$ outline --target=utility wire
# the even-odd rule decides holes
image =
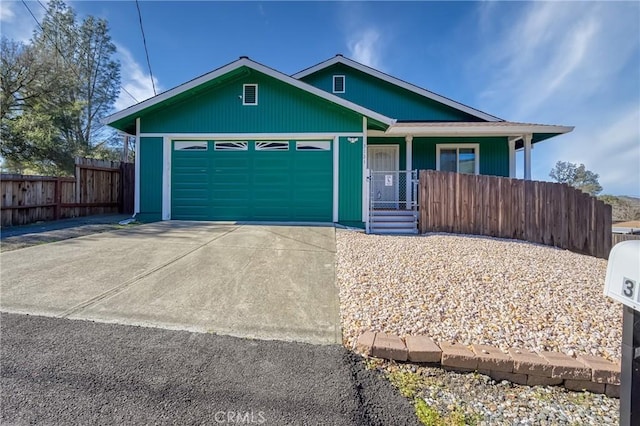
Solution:
[[[42,26],[38,20],[25,1],[26,0],[22,0],[22,3],[28,11],[42,32],[43,35],[54,45],[56,50],[60,56],[67,64],[67,65],[71,65],[67,59],[62,53],[60,49],[57,44],[50,37],[44,30]],[[130,96],[136,103],[140,102],[126,89],[120,84],[120,89]],[[74,66],[70,66],[70,68],[79,79],[81,78]],[[48,12],[42,3],[38,0],[38,2],[43,9],[45,9],[45,12]],[[155,94],[155,87],[154,92]]]
[[[146,39],[144,31],[141,13],[138,0],[135,1],[139,18],[139,23],[142,35],[144,48],[149,71],[154,94],[154,96],[157,95],[153,76],[150,63],[149,55],[147,47]]]

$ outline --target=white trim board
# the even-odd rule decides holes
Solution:
[[[171,220],[171,172],[172,148],[172,142],[171,138],[165,137],[163,139],[163,163],[162,186],[162,220]]]
[[[106,117],[100,121],[104,124],[109,124],[137,113],[149,107],[162,102],[223,75],[233,71],[241,67],[246,67],[274,78],[295,87],[315,95],[326,100],[371,118],[388,125],[394,124],[396,120],[363,107],[322,90],[273,69],[244,57],[237,60],[192,80],[130,107]]]
[[[333,140],[333,201],[333,205],[332,216],[333,222],[339,222],[339,140],[340,140],[338,136],[335,136]]]
[[[377,78],[435,101],[477,117],[489,121],[503,121],[502,119],[483,112],[440,95],[409,83],[347,58],[341,55],[336,56],[309,68],[292,75],[293,78],[299,79],[336,64],[342,64]]]
[[[363,128],[362,159],[362,170],[363,174],[362,179],[362,220],[365,224],[365,231],[368,235],[370,229],[369,206],[369,176],[367,152],[368,141],[367,138],[367,127],[368,123],[366,117],[363,117]]]
[[[142,137],[170,137],[171,139],[198,140],[288,140],[315,140],[319,139],[332,140],[336,136],[349,136],[362,137],[363,133],[360,132],[346,133],[337,132],[337,133],[246,133],[143,133],[139,135]]]
[[[391,126],[385,131],[369,130],[369,136],[401,136],[410,135],[418,137],[422,136],[427,137],[431,136],[438,137],[457,136],[461,137],[466,136],[473,136],[477,137],[486,136],[520,136],[530,133],[558,133],[562,134],[571,132],[575,127],[569,126],[549,125],[537,124],[523,124],[519,123],[503,122],[499,124],[481,123],[471,125],[467,122],[462,122],[457,127],[455,123],[425,123],[406,124]]]

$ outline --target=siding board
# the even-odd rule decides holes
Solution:
[[[362,116],[354,112],[256,71],[252,70],[238,77],[207,88],[201,88],[196,92],[189,92],[182,95],[172,103],[161,104],[162,107],[151,109],[142,115],[141,126],[142,133],[294,133],[317,132],[362,132]],[[241,97],[243,84],[258,84],[259,90],[258,105],[243,105]]]
[[[401,120],[442,121],[481,121],[476,117],[422,96],[342,64],[336,64],[330,67],[304,77],[300,80],[332,94],[333,75],[345,75],[345,92],[334,94],[362,106],[388,116]]]
[[[358,225],[362,224],[362,190],[363,170],[362,166],[363,146],[362,138],[358,138],[358,141],[354,143],[349,142],[346,137],[340,137],[339,140],[340,145],[339,150],[339,222],[346,224],[354,224]]]
[[[161,220],[162,208],[162,181],[163,159],[163,139],[158,137],[154,138],[144,137],[140,139],[140,212],[137,217],[142,221],[156,221]]]

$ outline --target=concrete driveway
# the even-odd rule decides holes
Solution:
[[[335,230],[331,227],[241,225],[222,225],[213,223],[172,221],[141,225],[134,228],[89,236],[7,252],[0,254],[0,311],[158,327],[224,334],[243,337],[297,341],[324,344],[340,343],[338,290],[335,284]]]

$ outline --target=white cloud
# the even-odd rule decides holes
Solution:
[[[0,22],[5,23],[7,23],[12,22],[15,17],[15,12],[12,10],[14,3],[6,1],[0,3]]]
[[[391,42],[391,29],[393,25],[390,21],[385,21],[383,25],[375,24],[377,20],[371,13],[371,9],[367,3],[349,2],[340,2],[338,5],[338,18],[340,27],[344,29],[345,41],[348,53],[348,57],[365,65],[384,71],[385,69],[384,59],[386,46]]]
[[[0,3],[0,21],[2,25],[1,32],[3,36],[17,41],[28,42],[33,34],[33,31],[36,27],[36,22],[26,8],[21,2],[11,1],[6,1],[2,0]],[[41,22],[45,13],[44,9],[36,2],[26,2],[31,11],[39,22]],[[42,2],[46,8],[47,1]]]
[[[121,86],[133,96],[135,100],[122,89],[114,107],[117,111],[123,109],[154,96],[154,94],[150,76],[136,60],[128,49],[121,45],[117,44],[117,51],[116,55],[121,64]],[[154,77],[155,88],[159,94],[162,90],[158,80]]]
[[[534,179],[548,179],[548,172],[558,160],[582,163],[599,175],[606,192],[640,196],[640,175],[637,171],[640,157],[640,77],[637,72],[640,54],[640,24],[637,19],[639,8],[637,3],[567,2],[535,2],[516,6],[496,5],[478,8],[478,31],[482,46],[478,55],[471,59],[480,72],[476,75],[485,89],[477,103],[489,111],[510,120],[575,125],[575,131],[543,143],[534,150]]]
[[[381,54],[380,33],[375,29],[370,28],[358,33],[350,35],[347,44],[349,51],[350,57],[354,60],[368,66],[379,69],[381,65]]]

